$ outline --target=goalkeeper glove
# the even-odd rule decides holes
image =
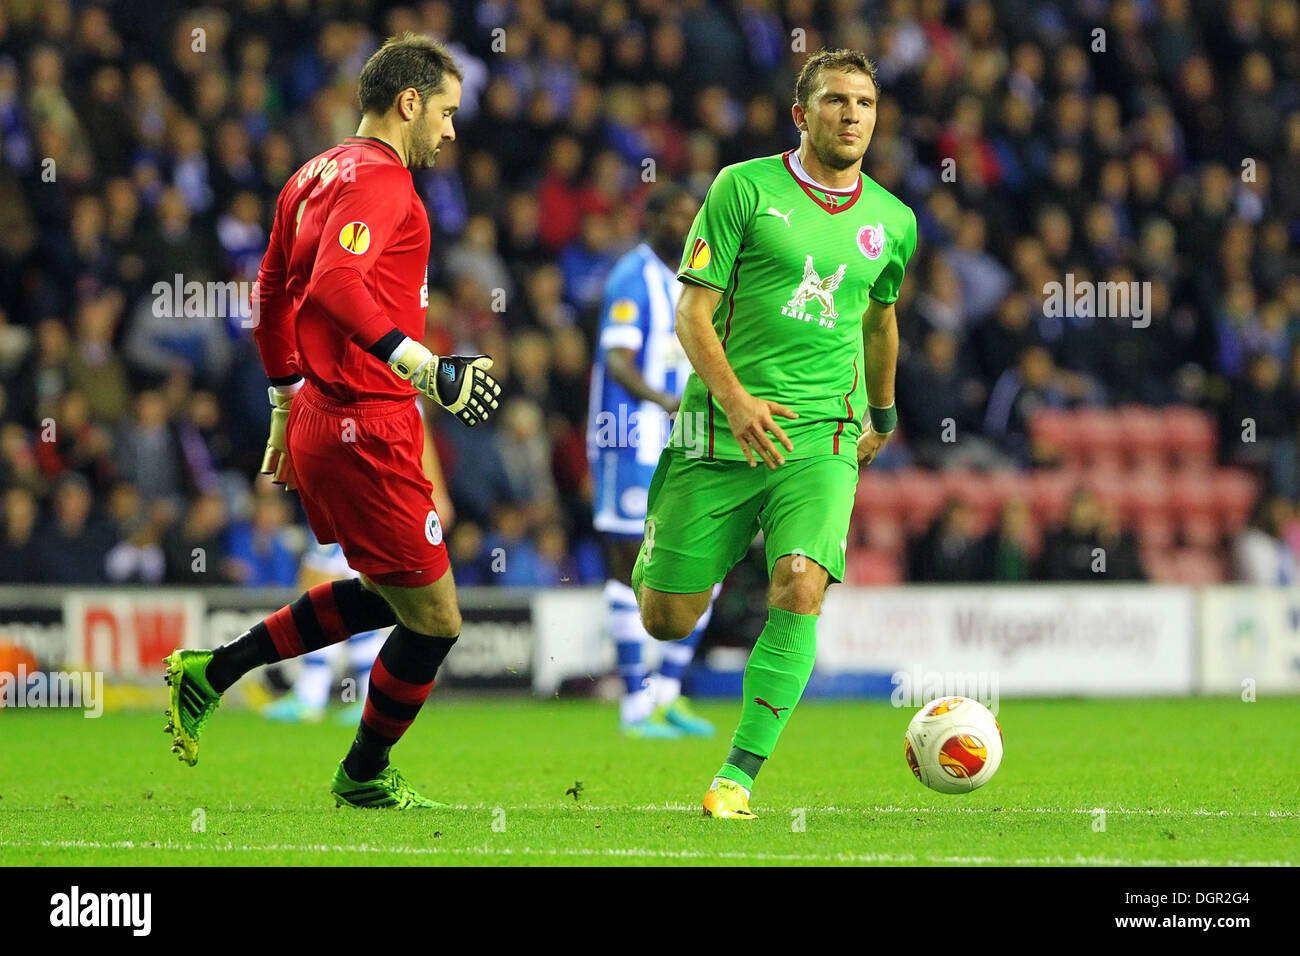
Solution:
[[[408,337],[389,360],[389,365],[399,377],[410,382],[420,392],[458,417],[466,425],[471,427],[484,421],[497,409],[501,386],[485,371],[492,366],[492,359],[485,355],[467,356],[436,356],[424,346]]]
[[[273,386],[268,388],[268,395],[272,407],[270,433],[260,473],[271,475],[274,483],[286,485],[286,490],[292,490],[294,486],[287,445],[287,425],[291,404],[295,393],[283,393]]]

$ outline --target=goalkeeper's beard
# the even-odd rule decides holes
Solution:
[[[413,132],[411,140],[408,145],[408,168],[413,169],[423,169],[432,167],[435,163],[437,154],[441,144],[439,139],[429,134]]]

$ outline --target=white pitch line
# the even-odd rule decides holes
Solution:
[[[1187,810],[1172,808],[1152,808],[1148,809],[1106,806],[1087,808],[1029,807],[904,807],[896,806],[852,807],[760,807],[756,810],[780,814],[784,809],[831,814],[911,814],[916,813],[949,814],[993,814],[997,813],[1046,815],[1063,814],[1094,814],[1097,809],[1104,809],[1107,814],[1143,816],[1199,816],[1229,818],[1268,818],[1291,819],[1300,818],[1300,812],[1283,810],[1249,811],[1218,810],[1202,808]],[[451,809],[469,811],[491,811],[497,809],[527,811],[545,811],[563,809],[593,812],[701,812],[700,804],[668,803],[628,806],[577,804],[533,804],[515,805],[497,804],[453,805]]]
[[[1100,808],[1110,815],[1192,817],[1211,817],[1237,819],[1300,819],[1300,811],[1277,810],[1251,811],[1218,810],[1206,808],[1193,809],[1112,807],[1106,806],[1085,808],[1047,807],[993,807],[983,806],[909,807],[895,806],[849,807],[821,806],[796,807],[760,806],[755,809],[770,814],[782,814],[787,811],[800,810],[809,813],[860,815],[887,814],[975,814],[1092,815]],[[533,812],[556,811],[574,811],[616,813],[637,812],[700,813],[702,805],[671,802],[661,804],[639,805],[599,805],[580,803],[530,804],[451,804],[449,810],[473,812],[491,812],[496,810]],[[43,811],[46,807],[8,807],[10,812]],[[327,808],[322,804],[320,812],[336,812],[334,808]]]
[[[509,856],[641,858],[723,860],[757,860],[779,862],[812,862],[977,865],[987,864],[1024,866],[1055,865],[1135,867],[1182,866],[1247,866],[1292,867],[1294,862],[1275,860],[1250,860],[1230,861],[1210,859],[1171,860],[1153,859],[1134,860],[1099,856],[1064,856],[1007,858],[988,856],[928,856],[881,854],[787,854],[733,851],[658,850],[649,848],[572,848],[494,847],[489,844],[460,848],[321,844],[215,845],[207,846],[188,843],[138,843],[134,841],[71,841],[0,841],[0,849],[102,849],[169,850],[191,852],[355,853],[424,856]]]

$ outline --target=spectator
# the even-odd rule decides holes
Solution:
[[[34,494],[38,513],[53,511],[49,488],[75,469],[101,492],[118,479],[101,471],[94,430],[140,437],[137,395],[162,390],[171,439],[122,450],[145,498],[223,493],[235,509],[259,463],[266,431],[265,376],[239,316],[209,300],[207,283],[253,277],[281,186],[303,162],[356,130],[355,75],[379,37],[407,27],[446,38],[465,76],[456,140],[416,182],[433,220],[427,340],[438,349],[492,353],[513,391],[542,411],[526,464],[503,461],[500,421],[474,435],[444,434],[460,465],[449,475],[454,503],[480,524],[548,469],[561,501],[560,515],[527,516],[525,537],[554,543],[547,521],[558,520],[574,555],[589,541],[575,429],[586,398],[584,337],[609,259],[634,238],[645,175],[672,176],[702,195],[724,164],[793,147],[788,91],[806,53],[778,40],[797,20],[807,47],[861,45],[878,58],[883,92],[865,171],[917,212],[926,250],[897,302],[902,340],[898,395],[907,439],[920,448],[922,424],[951,416],[981,387],[989,398],[947,451],[961,457],[979,431],[1015,463],[1032,464],[1023,432],[1036,409],[1084,403],[1190,402],[1218,413],[1225,460],[1266,468],[1279,491],[1296,495],[1297,415],[1290,384],[1274,386],[1263,355],[1289,368],[1300,322],[1300,121],[1295,4],[1236,4],[1225,18],[1184,2],[1109,4],[1101,16],[1111,52],[1099,60],[1079,40],[1093,24],[1086,5],[890,3],[818,5],[694,1],[664,17],[653,4],[457,5],[440,0],[411,7],[362,4],[347,18],[256,2],[166,19],[160,48],[157,22],[128,15],[130,4],[56,5],[40,17],[21,4],[0,31],[0,481]],[[1097,315],[1044,315],[1044,287],[1069,272],[1079,281],[1151,281],[1151,326],[1138,328]],[[165,309],[176,274],[204,292],[169,315]],[[548,362],[533,342],[509,349],[526,327],[550,339]],[[205,27],[209,49],[193,51],[189,29]],[[1245,416],[1255,421],[1256,442],[1238,441]],[[900,440],[875,465],[907,458]],[[955,372],[937,358],[956,341]],[[57,442],[41,442],[47,418],[57,426]],[[494,49],[495,27],[509,31],[505,50]],[[509,289],[503,313],[489,290]]]
[[[455,570],[455,576],[458,587],[492,585],[492,568],[493,556],[486,551],[483,530],[473,521],[459,521],[451,528],[448,544],[449,558]]]
[[[244,587],[274,586],[292,587],[296,581],[300,546],[296,546],[288,525],[288,500],[279,489],[265,484],[253,500],[251,518],[232,523],[228,533],[227,546],[233,578]]]
[[[134,417],[123,427],[116,444],[116,464],[119,477],[132,483],[146,500],[164,498],[177,502],[183,489],[180,451],[168,421],[168,405],[161,392],[150,389],[137,395]]]
[[[1104,553],[1105,563],[1105,576],[1108,580],[1123,581],[1145,581],[1147,577],[1141,561],[1137,540],[1133,532],[1123,527],[1118,506],[1112,501],[1100,501],[1097,528],[1097,543]]]
[[[968,462],[995,465],[1000,457],[992,445],[975,434],[986,393],[982,384],[960,361],[956,337],[947,331],[931,330],[924,335],[922,353],[909,361],[901,371],[897,399],[906,428],[908,446],[917,462],[931,468]]]
[[[223,497],[218,492],[207,492],[192,501],[186,510],[182,522],[172,527],[163,538],[167,583],[199,584],[222,583],[238,579],[238,570],[230,566],[226,554],[226,506]]]
[[[987,578],[986,551],[982,538],[977,532],[973,512],[969,504],[962,500],[955,500],[948,503],[939,517],[911,551],[909,563],[909,579],[918,582],[950,583],[979,581]]]
[[[38,511],[35,497],[29,489],[19,486],[8,487],[4,494],[4,525],[3,536],[0,540],[0,582],[16,584],[30,584],[43,583],[47,575],[41,561],[42,553],[36,534]]]
[[[90,420],[99,425],[116,427],[127,414],[131,404],[128,379],[124,362],[112,344],[124,305],[124,297],[116,288],[102,293],[82,300],[77,306],[76,337],[66,361],[67,376],[70,381],[95,384],[85,392]]]
[[[1101,516],[1100,504],[1092,493],[1084,489],[1078,489],[1071,498],[1065,526],[1048,534],[1044,542],[1043,555],[1044,577],[1050,581],[1096,581],[1101,573],[1099,531]]]
[[[1067,401],[1065,391],[1058,382],[1055,368],[1049,352],[1041,346],[1035,345],[1023,350],[1017,365],[1006,370],[998,379],[990,396],[983,426],[985,435],[1000,442],[1003,449],[1022,464],[1028,464],[1030,459],[1027,430],[1028,419],[1038,409],[1046,407],[1064,407]]]
[[[492,557],[496,583],[505,586],[529,587],[542,585],[548,576],[545,564],[535,545],[527,534],[528,522],[523,509],[510,505],[500,505],[493,514],[493,529],[486,537],[486,550]]]
[[[93,497],[87,481],[77,473],[67,473],[58,480],[53,493],[53,517],[46,527],[38,536],[38,561],[44,575],[44,583],[69,585],[102,583],[107,581],[106,558],[114,543],[113,534],[105,524],[93,514]]]
[[[1236,577],[1245,583],[1264,586],[1281,585],[1294,585],[1300,578],[1300,571],[1295,554],[1281,539],[1282,528],[1293,518],[1293,508],[1287,499],[1274,495],[1260,497],[1248,523],[1235,540],[1233,550]]]

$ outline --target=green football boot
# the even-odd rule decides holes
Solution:
[[[206,668],[214,655],[210,650],[175,650],[164,661],[166,667],[165,680],[169,687],[168,723],[165,730],[173,736],[172,752],[177,753],[180,760],[191,766],[196,765],[199,738],[208,720],[220,703],[221,695],[212,688],[205,676]]]
[[[346,805],[362,809],[383,808],[402,810],[415,809],[446,809],[449,805],[427,799],[412,788],[397,769],[390,766],[381,772],[378,777],[368,781],[358,782],[350,779],[341,762],[335,772],[330,791],[335,798],[337,808]]]

